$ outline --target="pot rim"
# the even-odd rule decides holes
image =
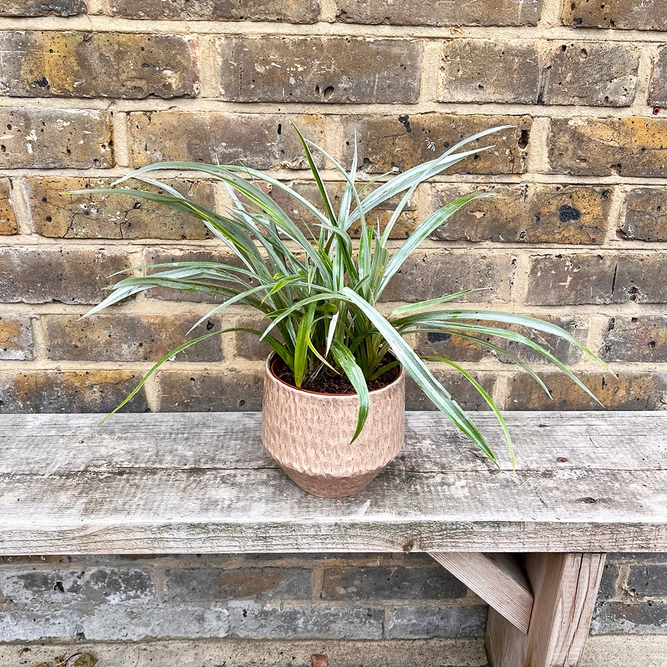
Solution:
[[[284,381],[276,376],[272,369],[273,360],[278,356],[275,352],[271,352],[268,356],[265,363],[265,370],[268,376],[281,385],[289,390],[299,394],[304,394],[310,396],[329,398],[333,397],[342,400],[358,400],[357,394],[340,394],[317,392],[298,388]],[[382,394],[382,392],[387,392],[393,389],[396,385],[404,380],[405,376],[405,370],[402,364],[398,363],[400,371],[395,380],[381,388],[369,391],[369,395],[377,396]]]

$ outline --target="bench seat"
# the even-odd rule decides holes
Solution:
[[[400,456],[364,491],[347,499],[321,499],[305,494],[282,473],[261,446],[259,413],[120,414],[99,428],[100,414],[0,415],[0,555],[221,553],[236,552],[363,552],[422,551],[430,554],[491,605],[487,634],[487,651],[493,667],[553,667],[579,664],[607,551],[667,551],[667,413],[591,412],[508,412],[507,421],[518,452],[515,471],[504,454],[498,471],[438,412],[407,413],[405,447]],[[501,454],[504,441],[491,413],[477,413],[474,418]]]

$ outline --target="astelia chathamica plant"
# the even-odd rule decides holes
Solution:
[[[427,367],[423,360],[444,362],[463,375],[487,402],[501,424],[513,460],[512,442],[504,418],[492,399],[467,371],[451,360],[439,357],[421,358],[402,336],[419,332],[434,332],[454,335],[473,341],[495,353],[511,357],[549,393],[546,386],[528,365],[491,340],[496,339],[511,341],[534,349],[595,399],[587,387],[547,349],[515,329],[521,328],[561,337],[597,361],[603,363],[578,340],[562,328],[535,318],[499,311],[454,309],[444,306],[473,289],[399,307],[386,316],[375,306],[389,282],[419,245],[460,208],[473,199],[491,196],[487,193],[472,194],[453,201],[425,218],[394,253],[387,248],[392,229],[419,185],[461,161],[492,146],[461,150],[470,144],[511,126],[499,126],[474,135],[449,148],[443,155],[385,180],[381,177],[369,193],[364,193],[370,183],[358,181],[356,145],[349,171],[323,149],[303,137],[295,126],[321,197],[317,206],[270,174],[241,166],[178,162],[158,163],[136,170],[113,185],[132,179],[159,188],[159,192],[121,188],[77,191],[71,194],[119,194],[147,200],[198,218],[237,258],[237,264],[212,262],[184,262],[146,266],[153,274],[125,279],[112,286],[112,294],[87,313],[86,317],[141,291],[157,287],[213,293],[224,299],[193,327],[236,302],[258,309],[271,322],[266,330],[233,328],[212,331],[187,341],[161,359],[114,412],[123,407],[160,366],[181,351],[215,335],[238,330],[254,333],[267,342],[291,370],[299,387],[306,376],[326,367],[346,376],[358,395],[359,411],[355,439],[364,426],[370,406],[369,383],[400,363],[432,402],[494,463],[498,462],[484,435]],[[170,186],[148,177],[154,170],[181,170],[198,172],[223,183],[233,204],[221,212],[213,211],[184,196]],[[305,208],[315,222],[305,233],[259,185],[268,184]],[[341,175],[345,185],[339,206],[335,209],[313,155],[313,150],[323,155]],[[368,214],[389,199],[401,197],[384,229],[367,223]],[[358,242],[352,240],[351,226],[360,230]]]

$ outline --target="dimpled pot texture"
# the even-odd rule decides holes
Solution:
[[[402,368],[398,378],[385,387],[370,392],[371,404],[369,415],[361,434],[354,442],[350,442],[356,427],[358,402],[356,395],[319,394],[300,390],[276,378],[271,369],[272,356],[268,358],[266,366],[263,400],[262,439],[265,448],[290,478],[305,491],[316,496],[338,498],[351,495],[363,489],[397,456],[404,442],[405,398],[405,374]]]

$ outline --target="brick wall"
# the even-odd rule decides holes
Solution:
[[[28,642],[42,639],[106,641],[139,641],[147,639],[210,639],[215,638],[293,640],[420,640],[438,638],[475,640],[479,646],[485,633],[487,606],[426,554],[276,554],[272,555],[127,557],[90,557],[0,558],[0,642]],[[667,553],[648,557],[629,554],[609,554],[591,630],[593,636],[629,633],[636,635],[667,635]]]
[[[491,190],[504,198],[474,202],[436,232],[386,290],[389,301],[423,299],[469,287],[491,286],[474,297],[481,304],[550,318],[568,328],[606,359],[619,376],[616,382],[569,349],[556,348],[611,409],[665,409],[667,401],[667,9],[663,0],[620,0],[600,4],[585,0],[478,0],[471,2],[320,0],[248,0],[240,4],[198,0],[2,0],[0,20],[0,411],[107,411],[123,398],[150,364],[180,341],[188,326],[211,306],[207,298],[155,291],[82,323],[77,318],[101,298],[110,273],[150,262],[222,256],[199,223],[126,198],[62,196],[63,189],[103,186],[134,167],[165,159],[235,162],[269,169],[308,195],[315,193],[288,118],[335,155],[348,159],[356,131],[364,170],[370,175],[428,160],[461,137],[504,122],[517,126],[494,139],[496,147],[421,188],[394,230],[398,242],[432,209],[460,192]],[[79,632],[99,638],[228,632],[236,636],[403,637],[482,633],[483,607],[446,575],[419,556],[379,558],[76,560],[2,564],[0,638],[75,637]],[[131,410],[258,410],[264,347],[241,333],[194,348],[160,373],[132,403]],[[592,632],[667,632],[665,560],[618,556],[610,560]],[[420,350],[463,361],[505,409],[588,409],[596,406],[561,376],[545,372],[553,402],[511,363],[491,357],[454,338],[432,336],[414,341]],[[223,196],[213,183],[182,173],[171,184],[213,206]],[[482,408],[477,397],[447,371],[438,371],[466,409]],[[255,321],[243,308],[230,308],[223,317],[226,327]],[[38,618],[23,637],[31,596],[40,601]],[[431,408],[412,388],[408,408]],[[326,172],[333,191],[341,188],[335,172]]]

